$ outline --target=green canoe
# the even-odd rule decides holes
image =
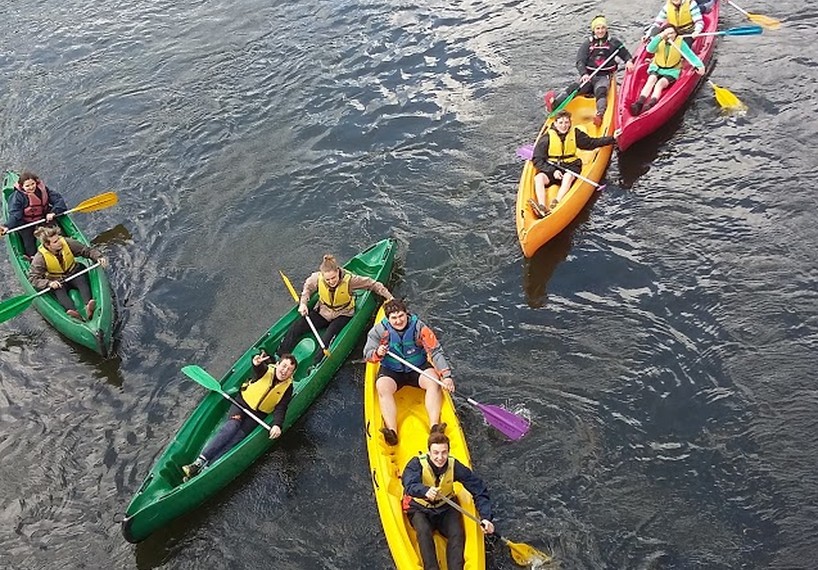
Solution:
[[[87,322],[81,322],[68,316],[52,294],[45,294],[34,299],[33,304],[38,311],[52,326],[69,339],[106,357],[110,355],[113,341],[114,313],[111,289],[105,271],[101,268],[96,268],[88,273],[92,296],[96,301],[96,307],[93,318]],[[17,232],[4,236],[9,255],[10,261],[25,293],[32,294],[37,292],[28,279],[29,262],[24,256],[22,241]],[[19,177],[18,173],[10,172],[5,173],[3,180],[2,211],[3,220],[9,220],[8,203]],[[91,245],[68,215],[61,215],[55,219],[64,235],[75,239],[86,245]],[[77,310],[84,315],[84,307],[77,291],[73,290],[70,294],[77,306]]]
[[[122,524],[123,536],[130,542],[139,542],[165,524],[191,510],[219,491],[251,465],[275,443],[263,428],[258,427],[233,448],[189,481],[183,482],[182,466],[192,462],[223,423],[230,403],[216,392],[209,392],[188,418],[156,462],[127,508]],[[323,390],[371,324],[372,315],[380,303],[380,298],[370,291],[357,291],[356,296],[356,311],[354,317],[334,339],[329,347],[331,355],[312,368],[313,357],[321,351],[311,334],[301,339],[294,352],[300,363],[294,375],[294,394],[288,409],[283,428],[284,433],[297,421]],[[268,354],[273,354],[290,326],[297,319],[302,318],[294,307],[278,321],[236,361],[220,382],[224,391],[233,395],[252,374],[251,358],[263,348]],[[344,267],[353,273],[386,283],[392,271],[396,247],[392,238],[379,242],[350,260]]]

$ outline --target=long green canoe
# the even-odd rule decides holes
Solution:
[[[130,542],[140,542],[157,529],[194,508],[219,491],[251,465],[275,443],[263,428],[258,427],[233,448],[191,480],[183,483],[181,467],[193,461],[224,421],[230,403],[216,392],[210,392],[190,415],[172,441],[160,456],[127,508],[122,524],[123,535]],[[321,351],[309,334],[301,340],[294,351],[300,363],[294,377],[294,395],[289,406],[283,428],[284,433],[303,414],[323,390],[371,324],[372,315],[379,304],[379,298],[371,291],[356,292],[356,311],[354,317],[334,339],[329,347],[331,355],[316,366],[311,368],[313,357]],[[233,394],[252,374],[252,357],[262,349],[272,355],[292,323],[301,317],[295,307],[278,321],[238,359],[220,382],[225,392]],[[386,239],[374,245],[349,261],[344,267],[353,273],[386,283],[392,271],[396,247],[394,239]]]
[[[65,310],[50,293],[34,298],[33,303],[38,312],[57,330],[72,341],[91,349],[105,357],[110,355],[113,341],[114,313],[111,288],[104,270],[97,268],[87,274],[90,282],[92,296],[96,301],[96,308],[92,319],[84,323],[66,315]],[[11,233],[4,237],[12,266],[26,294],[36,293],[28,278],[30,263],[24,256],[23,243],[18,233]],[[16,172],[5,172],[3,180],[2,205],[3,220],[9,220],[8,204],[19,176]],[[69,215],[61,215],[55,219],[64,235],[75,239],[86,245],[91,246],[89,242],[76,226]],[[84,306],[81,302],[78,292],[74,290],[69,295],[74,299],[78,311],[84,315]]]

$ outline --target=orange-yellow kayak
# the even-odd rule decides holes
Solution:
[[[578,215],[595,191],[595,187],[587,182],[577,179],[558,205],[544,218],[538,219],[530,208],[529,199],[536,199],[534,188],[535,169],[531,160],[526,160],[519,185],[515,213],[518,238],[525,257],[532,257],[536,251],[565,228]],[[616,81],[612,76],[607,101],[607,106],[601,126],[597,127],[592,123],[596,111],[594,97],[577,96],[564,108],[572,114],[572,124],[583,128],[592,137],[612,136],[615,129]],[[606,146],[589,151],[579,150],[577,155],[583,160],[582,176],[598,183],[603,178],[611,157],[613,146]],[[547,189],[547,203],[557,196],[558,186],[553,185]],[[552,120],[548,119],[542,128],[536,140],[544,135]]]
[[[371,476],[378,509],[387,542],[396,566],[398,570],[423,570],[416,535],[402,509],[402,486],[400,476],[407,462],[412,458],[427,451],[426,445],[430,427],[424,403],[424,390],[406,386],[395,394],[398,411],[398,428],[399,442],[397,446],[387,446],[380,431],[383,425],[375,383],[378,377],[379,365],[368,363],[366,368],[364,401],[365,429]],[[468,448],[450,396],[446,392],[440,421],[447,422],[446,433],[450,439],[450,454],[466,466],[471,466]],[[466,533],[465,570],[485,570],[485,553],[484,534],[472,520],[463,520]],[[456,483],[459,504],[472,514],[476,513],[471,495],[461,486]],[[436,542],[441,569],[446,569],[445,550],[445,539],[436,533]],[[376,318],[376,322],[384,317],[382,309]]]

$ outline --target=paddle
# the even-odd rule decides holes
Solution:
[[[734,110],[740,110],[746,108],[741,102],[729,89],[716,85],[715,83],[708,79],[708,83],[713,87],[717,102],[722,108]],[[684,57],[681,49],[674,43],[669,44],[680,53]]]
[[[116,205],[118,201],[118,195],[114,192],[106,192],[83,201],[75,207],[57,215],[62,215],[77,212],[87,213],[107,208]],[[47,221],[42,219],[9,229],[5,234],[13,233],[23,229],[37,225]]]
[[[0,303],[0,323],[5,322],[18,315],[30,306],[34,299],[54,290],[49,287],[33,294],[27,295],[22,295],[8,299]],[[98,262],[74,274],[62,281],[62,283],[67,282],[100,266]]]
[[[737,110],[742,110],[747,107],[740,101],[736,95],[732,93],[729,89],[719,86],[710,80],[708,78],[708,82],[714,90],[715,97],[717,102],[722,109]]]
[[[519,440],[528,432],[530,425],[528,421],[498,406],[482,404],[468,397],[462,397],[466,401],[479,409],[482,413],[487,423],[491,425],[512,440]],[[400,356],[391,351],[387,350],[387,354],[399,362],[418,373],[432,380],[441,386],[445,388],[443,382],[412,364]]]
[[[697,36],[737,36],[758,35],[763,33],[762,27],[757,25],[746,25],[744,26],[739,26],[725,30],[710,32],[702,32]],[[693,33],[680,36],[683,37],[693,37]]]
[[[533,156],[534,145],[528,144],[517,149],[516,153],[519,158],[526,160],[531,160]],[[607,186],[604,184],[600,184],[594,181],[572,171],[569,171],[572,175],[592,185],[600,191],[604,189]],[[549,164],[564,171],[567,171],[567,169],[555,163],[549,161],[545,161]]]
[[[248,409],[240,404],[228,394],[222,390],[220,383],[204,369],[197,365],[187,365],[181,369],[184,374],[202,386],[210,390],[218,393],[238,407],[246,414],[269,432],[273,428]]]
[[[327,348],[317,329],[308,314],[304,316],[318,343],[322,349],[323,353],[326,357],[330,357],[330,352]],[[279,270],[282,280],[296,303],[300,303],[300,299],[292,284],[286,275],[280,270]]]
[[[577,95],[579,91],[586,83],[590,82],[592,78],[612,60],[623,46],[623,44],[616,48],[606,60],[595,69],[592,72],[585,81],[580,82],[577,88],[569,94],[567,98],[562,101],[559,105],[550,112],[547,118],[552,118],[560,111]]]
[[[726,2],[744,15],[751,21],[764,27],[771,30],[776,30],[780,28],[780,21],[774,18],[764,15],[750,13],[743,9],[735,3],[730,0]]]
[[[492,533],[509,547],[512,558],[516,564],[523,566],[527,566],[535,564],[544,564],[551,561],[551,557],[529,545],[524,543],[515,543],[502,536],[497,532]],[[483,529],[480,519],[467,511],[455,502],[442,495],[437,496],[465,516],[474,521]]]

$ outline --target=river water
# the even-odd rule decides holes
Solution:
[[[749,107],[745,116],[723,115],[706,85],[668,129],[612,161],[608,185],[573,225],[528,262],[522,259],[514,232],[513,207],[521,167],[514,150],[532,140],[543,118],[542,92],[571,81],[574,55],[592,17],[604,8],[614,32],[632,47],[660,4],[510,1],[296,2],[17,0],[0,9],[7,31],[0,40],[0,155],[5,168],[35,170],[71,204],[112,188],[121,197],[118,207],[76,217],[83,230],[106,250],[119,314],[116,357],[106,361],[61,339],[33,310],[1,326],[0,338],[0,568],[190,568],[375,569],[392,567],[369,484],[362,427],[363,366],[347,363],[307,415],[272,452],[206,505],[135,546],[124,542],[116,522],[155,459],[203,394],[178,369],[197,362],[218,376],[291,304],[275,270],[301,281],[328,250],[343,259],[390,234],[399,239],[401,261],[391,286],[439,332],[462,393],[528,413],[535,423],[529,436],[517,443],[503,441],[471,408],[459,409],[477,471],[489,482],[501,531],[508,537],[554,553],[565,569],[813,568],[818,544],[818,432],[817,203],[811,177],[817,161],[807,142],[818,134],[815,16],[793,0],[744,6],[784,21],[781,31],[721,41],[711,79],[735,92]],[[488,568],[514,568],[505,545],[489,542]],[[2,299],[21,293],[5,260]],[[740,13],[724,5],[722,28],[746,24]]]

